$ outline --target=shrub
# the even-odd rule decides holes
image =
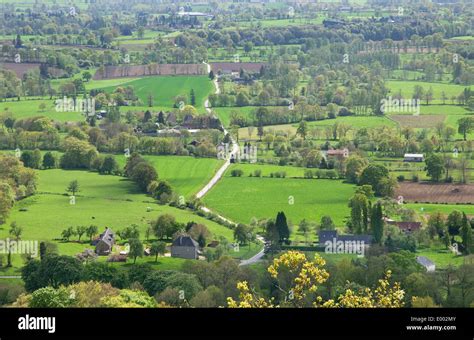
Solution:
[[[402,175],[398,175],[400,176],[397,176],[397,181],[399,182],[403,182],[405,179],[406,178]]]
[[[241,177],[243,175],[243,171],[240,169],[233,169],[231,172],[231,176],[234,177]]]
[[[310,179],[314,177],[312,176],[314,176],[312,171],[310,170],[305,170],[304,174],[304,178]]]
[[[262,173],[260,169],[256,169],[258,170],[255,170],[253,175],[256,177],[261,177],[261,173]]]

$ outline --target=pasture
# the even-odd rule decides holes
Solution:
[[[354,192],[354,186],[338,180],[314,179],[272,178],[240,177],[230,177],[226,175],[203,199],[206,205],[211,209],[237,222],[249,223],[252,217],[261,218],[275,217],[278,211],[284,211],[288,219],[295,224],[299,223],[303,218],[310,221],[319,222],[322,216],[327,215],[331,216],[338,227],[343,227],[345,218],[349,215],[348,201]]]
[[[185,104],[191,104],[189,96],[192,89],[194,90],[196,103],[195,106],[198,110],[204,111],[204,103],[207,97],[213,90],[213,84],[207,76],[150,76],[128,82],[124,85],[133,87],[136,95],[144,105],[149,106],[148,97],[152,96],[153,106],[165,107],[171,110],[175,103],[174,97],[181,95],[187,96],[188,100]],[[107,92],[113,92],[117,86],[110,86],[102,89]]]
[[[21,101],[12,101],[0,102],[0,112],[10,112],[15,119],[37,116],[45,116],[54,120],[62,122],[73,121],[84,121],[84,115],[79,112],[64,112],[56,111],[55,100],[43,99],[35,100],[23,98]],[[45,108],[40,108],[41,103],[45,105]]]
[[[433,91],[433,99],[430,103],[437,104],[442,104],[442,94],[443,90],[447,98],[446,102],[450,102],[452,96],[457,96],[462,93],[467,86],[460,85],[449,83],[441,83],[418,81],[405,81],[391,80],[386,82],[386,86],[390,91],[390,95],[394,96],[401,91],[402,97],[405,98],[412,98],[413,92],[416,85],[422,86],[425,92],[431,87]],[[426,101],[422,100],[420,101],[423,103]]]
[[[69,171],[56,169],[38,171],[38,189],[36,194],[21,201],[17,202],[6,224],[0,226],[0,238],[7,238],[10,223],[15,222],[23,229],[22,240],[50,241],[57,242],[59,254],[74,255],[91,246],[86,236],[82,237],[81,242],[77,242],[77,237],[72,237],[70,242],[64,242],[59,240],[62,231],[69,227],[96,225],[101,233],[108,226],[115,232],[133,224],[138,226],[140,233],[140,238],[144,239],[148,223],[163,214],[171,214],[180,222],[184,223],[192,221],[206,225],[211,233],[213,238],[224,237],[230,241],[234,240],[232,230],[194,214],[190,211],[182,210],[168,206],[159,205],[151,198],[139,192],[134,183],[124,178],[116,176],[105,176],[90,172],[73,170]],[[71,204],[69,196],[66,192],[67,184],[74,179],[79,181],[80,190],[76,195],[75,204]],[[22,266],[20,256],[14,256],[13,263],[15,267]],[[233,253],[232,256],[240,257],[243,253],[248,253],[248,249],[243,249],[238,253]],[[165,263],[169,258],[161,258],[160,263]],[[175,258],[168,260],[176,262]]]
[[[142,156],[153,165],[157,171],[160,179],[168,181],[174,190],[181,195],[190,198],[195,194],[212,178],[214,174],[223,163],[223,161],[216,158],[198,158],[183,156],[156,156],[146,155]],[[126,162],[126,158],[122,155],[117,155],[116,159],[121,167],[125,166]]]

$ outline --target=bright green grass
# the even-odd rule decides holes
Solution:
[[[269,177],[271,173],[280,172],[285,171],[287,179],[291,177],[303,178],[304,174],[305,168],[289,166],[284,166],[264,164],[255,164],[241,163],[239,164],[232,164],[230,169],[239,169],[243,171],[243,177],[247,177],[251,174],[253,175],[255,170],[261,170],[261,177]],[[227,177],[231,177],[231,172],[227,171],[224,176]]]
[[[172,110],[174,103],[174,98],[179,95],[189,96],[191,89],[194,89],[196,101],[196,108],[203,110],[204,102],[207,97],[213,90],[213,85],[207,76],[152,76],[150,77],[146,77],[126,83],[126,85],[134,87],[135,95],[137,95],[144,105],[148,105],[148,97],[150,93],[153,97],[153,105],[164,107]],[[115,90],[116,86],[103,87],[104,91],[112,92]]]
[[[252,217],[263,218],[274,218],[279,211],[284,211],[287,217],[295,224],[304,219],[312,221],[319,221],[323,215],[330,215],[338,226],[342,226],[344,218],[349,215],[349,209],[347,203],[354,191],[354,186],[346,184],[339,180],[331,180],[315,179],[311,180],[301,179],[256,178],[244,177],[239,178],[226,176],[204,197],[204,201],[209,208],[237,222],[248,223]],[[293,197],[293,204],[290,203]]]
[[[449,250],[442,248],[426,248],[417,250],[417,256],[424,256],[434,262],[437,270],[440,269],[445,268],[449,265],[459,266],[463,264],[464,260],[464,256],[458,256],[453,253]]]
[[[230,126],[231,119],[231,115],[234,111],[235,112],[240,116],[242,116],[248,119],[251,117],[252,112],[258,108],[259,107],[251,106],[248,106],[244,107],[220,107],[212,108],[212,109],[217,115],[221,121],[223,125],[227,127]],[[267,107],[268,110],[270,110],[274,107]]]
[[[451,105],[451,101],[447,100],[445,105],[441,104],[430,105],[426,105],[422,102],[420,106],[420,115],[445,115],[447,116],[452,115],[461,115],[470,114],[471,112],[465,107],[457,105]],[[389,111],[388,114],[393,114],[400,115],[404,114],[413,116],[414,112],[403,112]]]
[[[445,83],[435,83],[419,81],[391,81],[386,82],[387,89],[390,89],[392,95],[398,94],[398,91],[401,90],[403,98],[411,98],[413,94],[415,85],[419,85],[422,86],[426,92],[431,86],[433,90],[433,99],[432,103],[442,103],[441,96],[443,90],[448,98],[448,101],[450,101],[452,96],[458,96],[467,86]]]
[[[24,228],[23,239],[29,239],[50,240],[60,236],[61,231],[68,226],[96,224],[101,228],[108,226],[116,230],[120,229],[134,223],[138,224],[143,238],[147,222],[164,213],[169,213],[175,216],[178,221],[185,222],[192,220],[206,225],[213,234],[222,236],[232,239],[232,231],[215,223],[193,214],[188,211],[156,204],[151,198],[139,193],[134,183],[124,178],[116,176],[103,176],[96,173],[72,170],[68,171],[55,169],[38,171],[39,179],[38,194],[16,203],[8,222],[15,221]],[[80,185],[80,192],[76,194],[76,205],[71,205],[68,195],[64,195],[68,182],[77,179]],[[60,245],[60,249],[66,250],[72,248],[70,243]],[[6,225],[0,235],[6,236]],[[28,208],[27,212],[20,212],[19,208]],[[83,245],[77,244],[77,249],[83,248]],[[149,206],[151,211],[147,212]]]
[[[430,214],[434,212],[441,212],[445,214],[449,214],[454,210],[458,210],[464,212],[468,215],[474,215],[474,205],[459,204],[436,204],[414,203],[407,203],[406,206],[413,209],[418,212],[423,214]]]
[[[196,158],[189,156],[168,156],[144,155],[142,156],[154,166],[158,173],[159,179],[168,181],[172,187],[174,191],[188,199],[194,195],[207,184],[223,163],[223,161],[215,158]],[[126,163],[126,159],[124,155],[113,155],[118,162],[119,168],[123,169]],[[8,150],[0,150],[0,154],[5,153],[14,155],[16,151]],[[62,152],[52,151],[58,160],[62,154]],[[286,167],[288,168],[301,170],[301,168]],[[65,189],[58,186],[59,190]],[[102,176],[107,180],[108,176]],[[288,175],[292,172],[287,171]],[[46,151],[42,151],[43,155]],[[271,171],[277,171],[276,169]]]
[[[124,178],[115,176],[102,176],[96,173],[72,170],[68,171],[55,169],[38,171],[39,183],[37,194],[16,203],[6,224],[0,227],[0,238],[6,238],[8,234],[9,224],[14,221],[23,228],[22,240],[53,241],[60,237],[61,231],[70,226],[75,227],[81,225],[87,226],[93,224],[98,226],[101,232],[106,226],[116,231],[133,224],[138,225],[141,238],[144,238],[145,232],[149,222],[166,213],[171,214],[181,223],[192,221],[206,225],[215,238],[222,236],[232,242],[233,238],[232,230],[194,214],[189,211],[156,204],[152,199],[138,192],[134,183]],[[87,237],[83,236],[82,243],[57,241],[59,254],[74,255],[87,248],[91,248],[87,241]],[[64,195],[68,182],[77,179],[80,185],[80,191],[76,196],[76,204],[71,205],[68,195]],[[230,254],[235,257],[245,256],[249,251],[243,248],[240,252]],[[20,256],[14,256],[14,267],[22,266]],[[24,207],[28,211],[19,211]],[[177,261],[164,259],[163,261]]]
[[[368,116],[349,116],[347,117],[338,117],[334,119],[329,119],[309,122],[308,125],[311,128],[318,128],[324,130],[325,127],[332,126],[337,123],[340,124],[342,123],[347,125],[354,129],[369,128],[373,128],[379,126],[386,126],[395,127],[399,125],[392,120],[386,117]],[[292,136],[296,135],[298,124],[283,124],[279,125],[264,126],[264,131],[276,133],[278,131],[283,131]],[[257,140],[258,138],[256,128],[253,131],[250,138],[248,128],[241,128],[239,131],[239,137],[242,139]],[[350,130],[348,136],[350,136]]]
[[[199,158],[180,156],[142,156],[154,166],[158,173],[160,179],[167,180],[171,185],[175,191],[187,198],[189,198],[195,194],[212,178],[214,174],[224,162],[215,158]],[[121,168],[125,165],[126,161],[124,156],[115,156]]]
[[[15,118],[22,118],[36,116],[45,116],[54,120],[63,122],[70,121],[84,121],[84,114],[77,112],[56,112],[54,100],[45,99],[37,100],[26,100],[22,99],[21,101],[16,101],[0,102],[0,112],[4,112],[7,107],[9,112],[11,112]],[[43,103],[47,105],[44,111],[40,111],[39,105]]]
[[[95,80],[90,80],[89,82],[85,83],[86,90],[105,88],[111,87],[126,86],[131,82],[134,81],[141,79],[139,78],[113,78],[115,79]]]
[[[451,40],[474,40],[474,36],[456,36],[458,37],[453,37],[449,39]]]

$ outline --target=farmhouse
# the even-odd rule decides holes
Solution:
[[[189,259],[198,259],[200,252],[198,243],[188,235],[179,235],[173,242],[171,246],[171,257],[175,257]]]
[[[422,256],[417,256],[416,261],[421,265],[428,271],[426,272],[434,272],[436,268],[435,265],[435,263],[430,260],[426,257]]]
[[[387,224],[396,226],[402,231],[408,234],[421,229],[422,226],[421,222],[402,222],[390,220],[387,220]]]
[[[258,62],[255,63],[247,62],[234,63],[230,62],[219,62],[215,63],[211,63],[212,70],[218,74],[226,74],[230,75],[239,76],[241,70],[248,73],[256,73],[260,72],[260,70],[266,66],[266,63],[262,63]]]
[[[423,162],[424,160],[424,155],[422,154],[408,154],[408,153],[404,155],[404,162]]]
[[[346,148],[342,149],[336,149],[328,150],[326,153],[327,158],[332,158],[330,157],[339,158],[347,158],[349,155],[349,150]]]
[[[113,231],[109,228],[107,227],[105,231],[101,234],[100,234],[99,238],[94,241],[96,248],[95,247],[95,252],[99,255],[107,255],[111,253],[113,245],[114,245],[114,235]]]

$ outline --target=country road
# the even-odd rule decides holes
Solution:
[[[223,175],[230,165],[230,157],[229,157],[213,177],[196,195],[197,198],[201,198],[221,179]],[[249,265],[258,262],[264,255],[264,247],[259,252],[249,259],[240,261],[240,266]],[[239,149],[239,145],[230,134],[229,134],[232,145],[232,149],[231,154],[236,154]],[[205,105],[206,110],[210,115],[212,112],[210,102],[206,98]],[[236,224],[236,223],[218,214],[217,213],[218,218],[224,222],[232,224]],[[220,93],[218,82],[216,77],[213,81],[215,88],[215,95]],[[210,209],[202,205],[201,210],[207,213],[213,213]],[[203,62],[207,67],[208,75],[212,69],[209,63]],[[257,238],[260,242],[265,243],[265,241],[262,236],[257,236]],[[228,134],[228,132],[222,124],[221,126],[224,134]]]
[[[216,173],[213,177],[196,195],[197,198],[202,198],[219,180],[223,175],[227,169],[230,165],[230,159],[226,159],[225,163],[222,166]],[[238,152],[239,146],[234,139],[230,135],[231,139],[232,147],[231,154],[235,154]],[[213,81],[215,88],[215,93],[219,95],[220,91],[216,77]],[[205,107],[208,113],[212,113],[211,107],[208,98],[205,102]],[[205,63],[203,63],[207,65],[208,74],[211,70],[211,66],[207,63]],[[228,134],[228,132],[222,124],[222,127],[224,134]]]
[[[264,252],[265,248],[262,248],[259,252],[249,259],[245,260],[242,260],[239,265],[240,266],[244,266],[248,265],[253,264],[261,260],[261,259],[265,254]],[[263,243],[263,244],[265,243],[265,239],[263,237],[259,236],[257,236],[257,240]]]

